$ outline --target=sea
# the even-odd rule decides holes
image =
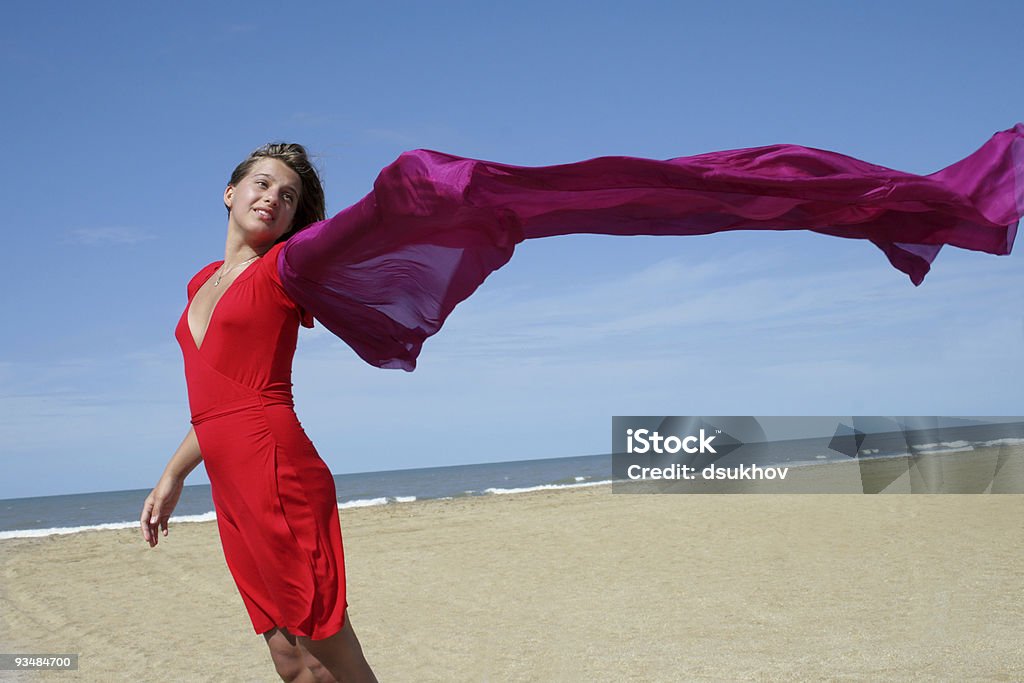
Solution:
[[[538,490],[593,486],[610,482],[611,455],[589,455],[572,457],[344,474],[334,476],[339,509],[380,505],[398,505],[418,500],[513,494]],[[99,529],[120,529],[138,526],[143,503],[151,489],[138,489],[0,500],[0,539],[70,534]],[[185,486],[170,522],[179,523],[210,521],[216,519],[209,484]]]
[[[338,509],[386,505],[400,505],[420,500],[509,495],[541,490],[560,490],[613,483],[613,462],[623,455],[601,454],[595,455],[344,474],[334,476]],[[1019,449],[1024,443],[1024,421],[1011,424],[972,424],[938,429],[871,434],[859,442],[858,452],[852,452],[834,436],[747,444],[714,463],[725,467],[742,464],[791,468],[849,461],[851,457],[870,458],[925,457],[929,454],[969,453],[986,448]],[[120,529],[138,526],[142,506],[151,489],[137,489],[0,500],[0,539],[71,534],[100,529]],[[209,485],[186,485],[170,522],[175,523],[203,522],[216,519]]]

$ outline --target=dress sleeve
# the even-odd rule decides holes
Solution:
[[[425,150],[408,151],[381,172],[368,196],[329,219],[309,226],[286,241],[277,261],[281,283],[290,296],[373,366],[412,370],[424,340],[438,331],[454,307],[511,258],[515,245],[526,239],[577,233],[616,235],[699,235],[731,230],[808,230],[839,237],[870,240],[915,284],[920,284],[943,244],[995,254],[1009,254],[1024,207],[1024,123],[997,134],[966,159],[925,177],[901,172],[828,151],[791,144],[716,152],[667,160],[609,157],[549,167],[519,167]]]
[[[295,301],[283,287],[277,263],[283,243],[273,245],[263,257],[259,265],[266,269],[268,276],[284,305],[294,309],[301,325],[311,329],[314,325],[314,317],[309,311]]]
[[[196,293],[215,271],[221,265],[222,261],[218,261],[209,264],[201,269],[189,282],[187,286],[187,294],[188,302],[192,300]]]

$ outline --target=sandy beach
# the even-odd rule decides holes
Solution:
[[[341,511],[349,578],[350,615],[368,658],[382,681],[640,681],[944,680],[1011,681],[1024,679],[1024,566],[1021,562],[1024,497],[1017,495],[622,495],[602,487],[418,502]],[[81,653],[76,672],[0,672],[0,680],[276,681],[264,640],[253,632],[225,566],[214,523],[176,524],[156,549],[149,549],[136,530],[95,531],[66,536],[0,541],[0,652]]]

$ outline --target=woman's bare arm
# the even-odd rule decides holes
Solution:
[[[158,530],[162,530],[165,537],[168,532],[168,521],[180,497],[187,475],[203,460],[194,428],[191,428],[168,463],[158,483],[145,500],[140,521],[143,537],[153,548],[158,543]]]

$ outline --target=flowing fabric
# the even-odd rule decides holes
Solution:
[[[607,157],[548,167],[519,167],[425,150],[406,152],[379,174],[370,193],[356,204],[291,236],[279,253],[278,268],[283,287],[292,298],[371,365],[412,371],[424,340],[438,331],[453,308],[510,259],[517,244],[526,239],[578,233],[614,235],[698,235],[738,229],[775,230],[804,229],[838,237],[868,239],[882,250],[892,264],[919,285],[943,244],[1000,255],[1009,254],[1024,207],[1024,123],[996,134],[976,152],[945,169],[923,176],[901,172],[828,151],[787,144],[716,152],[661,161],[628,157]]]

